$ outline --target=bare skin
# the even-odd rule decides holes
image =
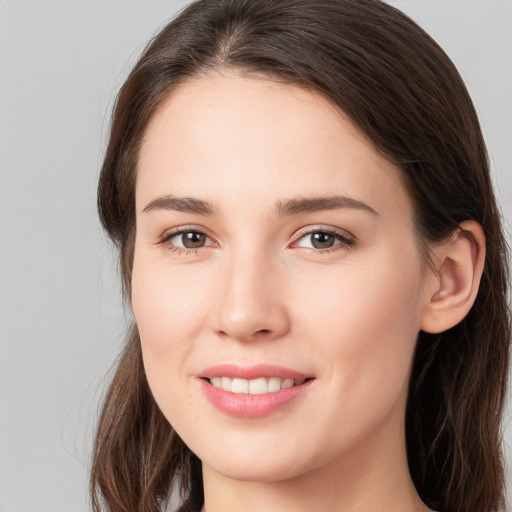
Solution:
[[[455,293],[467,292],[469,308],[473,292],[457,284],[478,270],[482,256],[460,237],[438,247],[437,269],[427,269],[421,258],[413,228],[414,213],[399,170],[378,153],[350,121],[320,94],[294,86],[227,73],[186,83],[168,98],[151,122],[141,150],[136,189],[137,229],[133,275],[133,309],[139,328],[146,371],[153,394],[165,416],[202,463],[207,512],[399,512],[427,512],[414,487],[407,466],[404,425],[408,381],[417,334],[421,330],[444,330],[463,315],[466,307],[442,308]],[[232,416],[217,408],[202,392],[204,368],[225,363],[240,365],[273,364],[302,372],[312,379],[312,385],[298,398],[271,413],[254,418]],[[443,264],[454,253],[461,265]],[[468,224],[466,228],[478,238],[478,229]]]

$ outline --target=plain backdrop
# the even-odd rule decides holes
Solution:
[[[69,0],[0,0],[0,512],[84,512],[88,510],[87,483],[90,448],[99,400],[104,390],[105,376],[121,346],[125,327],[113,253],[99,227],[95,209],[95,190],[108,127],[110,109],[117,90],[146,42],[186,1]],[[494,178],[507,223],[512,215],[512,0],[395,0],[390,2],[405,11],[431,34],[453,59],[465,80],[479,112],[492,163]],[[505,424],[507,454],[511,453],[512,431],[507,417]]]

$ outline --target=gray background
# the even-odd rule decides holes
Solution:
[[[123,336],[123,318],[114,257],[97,223],[95,208],[95,189],[108,126],[108,116],[115,93],[147,40],[185,1],[0,0],[0,512],[79,512],[89,510],[86,494],[90,446],[98,403],[103,391],[106,373],[119,350]],[[512,137],[512,2],[508,0],[396,0],[391,2],[413,17],[442,45],[461,71],[479,111],[492,162],[495,181],[508,224],[512,214]],[[512,429],[507,415],[505,427],[508,455],[512,441]]]

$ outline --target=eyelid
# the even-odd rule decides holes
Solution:
[[[209,232],[207,229],[201,226],[193,225],[184,225],[186,226],[181,226],[165,231],[157,240],[155,245],[166,245],[168,249],[178,252],[186,253],[191,251],[196,252],[202,249],[218,245],[217,241],[215,239]],[[171,239],[179,235],[188,232],[195,232],[203,234],[214,243],[202,247],[194,248],[188,248],[180,247],[170,243]]]
[[[342,249],[345,249],[354,245],[356,241],[356,237],[346,230],[329,226],[323,226],[310,226],[300,229],[293,237],[293,241],[291,245],[292,248],[298,248],[317,253],[327,253]],[[324,233],[335,236],[340,242],[329,248],[323,249],[319,249],[303,247],[298,246],[297,243],[306,236],[314,234],[315,233]]]
[[[317,225],[319,226],[309,226],[302,228],[293,235],[293,241],[289,246],[293,248],[299,248],[311,252],[324,254],[342,249],[346,249],[356,243],[356,237],[346,230],[329,226]],[[185,254],[190,253],[196,253],[202,249],[218,246],[219,244],[206,228],[196,225],[186,225],[170,229],[164,232],[156,241],[156,245],[166,245],[168,249],[176,252]],[[170,243],[170,239],[187,232],[197,232],[205,235],[212,243],[208,245],[196,248],[188,248],[180,247]],[[329,234],[337,238],[339,242],[329,248],[321,249],[302,247],[297,245],[300,240],[305,237],[316,233],[324,233]]]

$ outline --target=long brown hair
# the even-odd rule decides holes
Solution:
[[[403,169],[408,190],[415,205],[417,236],[425,252],[431,242],[442,240],[464,220],[474,219],[483,227],[487,240],[485,269],[477,299],[470,313],[459,325],[436,336],[420,332],[412,372],[406,415],[406,436],[410,471],[419,495],[429,507],[446,512],[497,512],[504,504],[504,483],[500,428],[509,358],[510,320],[507,299],[506,246],[490,179],[486,150],[473,104],[455,67],[438,45],[418,26],[398,10],[377,0],[200,0],[189,5],[150,42],[121,89],[114,108],[110,137],[99,181],[98,204],[102,224],[119,249],[124,289],[129,301],[135,232],[135,180],[139,147],[150,118],[173,89],[190,78],[227,68],[321,90],[351,118],[382,155]],[[105,399],[97,431],[91,480],[91,494],[94,511],[99,512],[103,500],[112,512],[155,512],[164,506],[173,486],[181,489],[181,512],[198,512],[203,502],[200,462],[171,428],[154,401],[145,377],[137,328],[134,324]]]

